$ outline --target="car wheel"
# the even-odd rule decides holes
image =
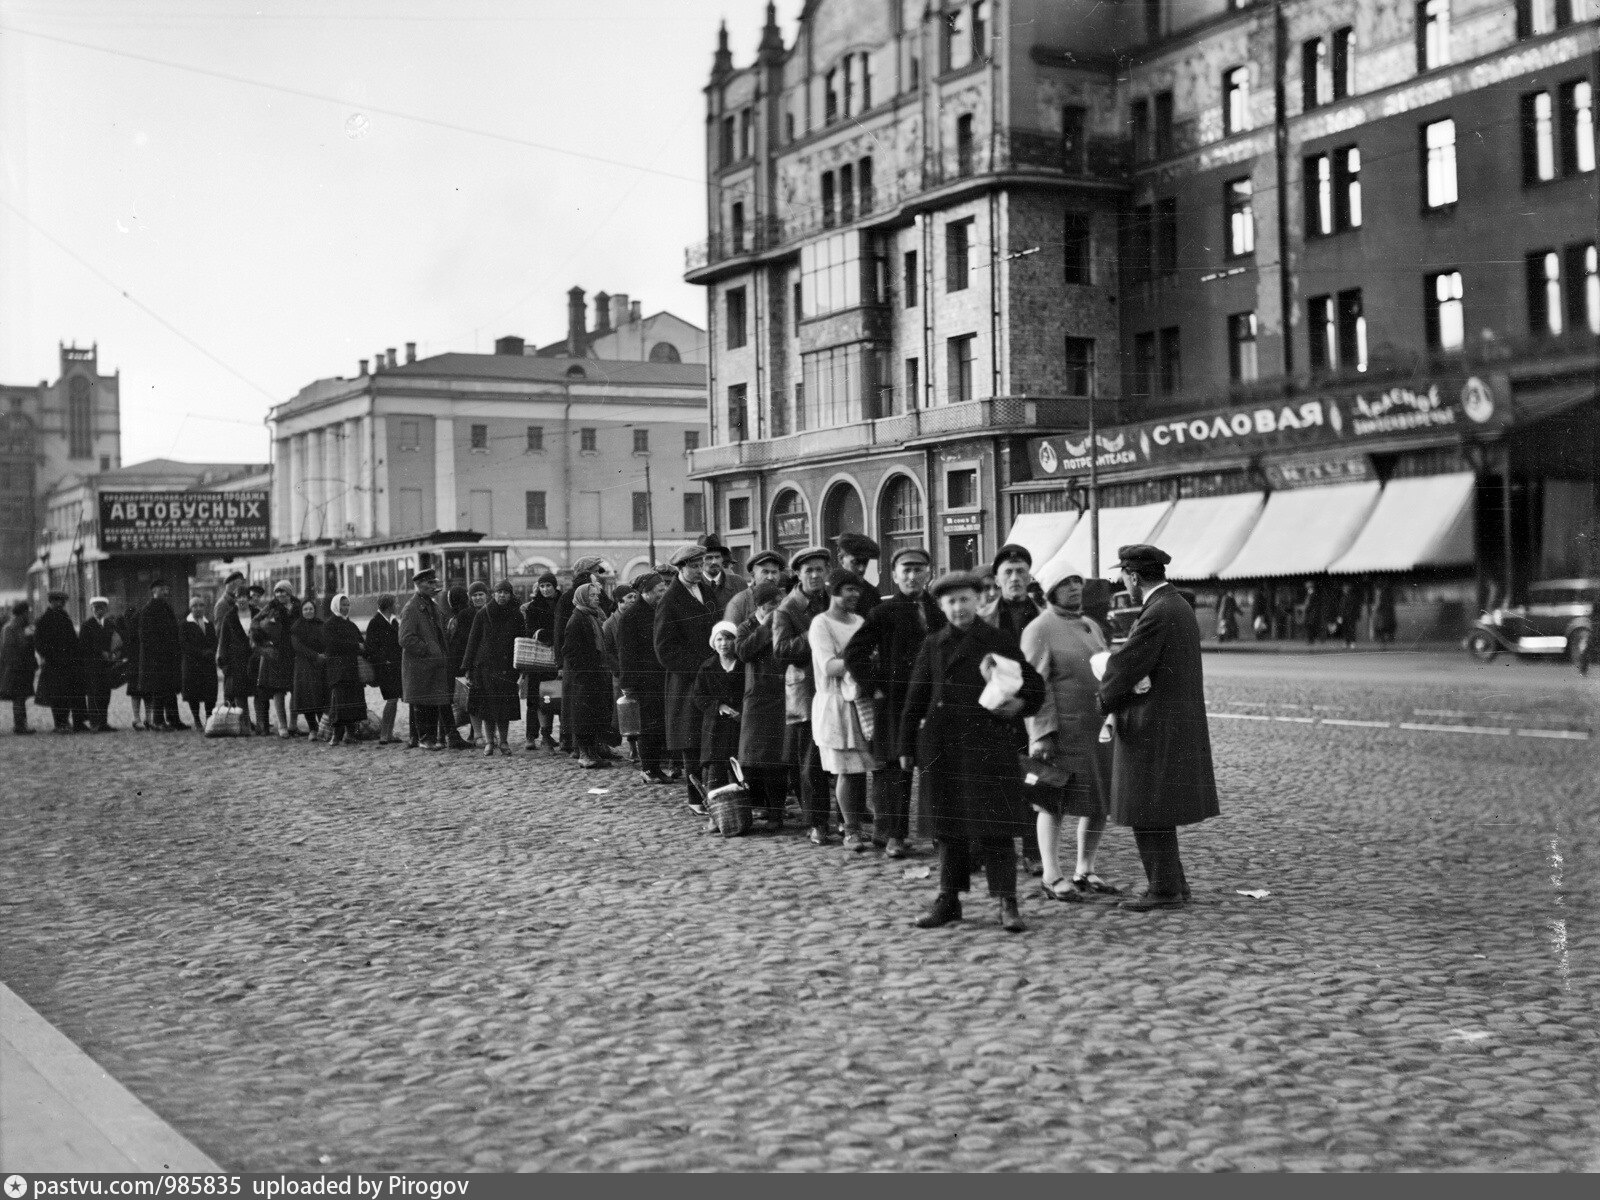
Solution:
[[[1487,663],[1493,660],[1499,652],[1499,646],[1492,637],[1486,633],[1479,631],[1470,635],[1467,641],[1467,648],[1470,654],[1478,661]]]
[[[1581,675],[1586,675],[1590,661],[1591,631],[1585,629],[1577,631],[1570,636],[1568,643],[1568,654],[1571,661]]]

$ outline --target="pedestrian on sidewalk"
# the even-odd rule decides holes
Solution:
[[[783,828],[788,788],[788,769],[784,754],[786,727],[785,690],[786,665],[773,654],[773,619],[785,592],[773,578],[766,578],[747,591],[754,605],[737,629],[736,653],[745,666],[740,708],[741,714],[738,754],[751,794],[752,807],[772,831]]]
[[[352,603],[346,593],[337,593],[329,603],[329,615],[323,625],[324,660],[327,712],[330,727],[329,746],[355,742],[355,732],[367,719],[364,685],[361,678],[360,663],[366,652],[362,632],[349,618]]]
[[[680,547],[670,561],[678,574],[655,609],[653,640],[657,657],[665,673],[665,733],[667,754],[682,765],[691,810],[704,811],[703,792],[700,787],[700,714],[690,700],[698,670],[706,657],[711,629],[719,618],[720,605],[700,575],[706,549],[693,544]]]
[[[607,766],[610,756],[598,749],[612,722],[611,675],[602,642],[602,621],[605,614],[600,603],[601,585],[592,580],[574,588],[572,614],[563,635],[563,681],[564,699],[563,720],[570,719],[580,768],[593,769]]]
[[[803,549],[791,557],[790,568],[798,578],[798,585],[779,606],[773,620],[773,655],[785,665],[786,706],[785,759],[798,773],[802,815],[811,844],[823,845],[828,843],[831,800],[828,781],[814,737],[812,702],[816,686],[809,630],[812,621],[830,606],[826,583],[832,557],[826,547],[814,546]]]
[[[1041,889],[1048,898],[1074,902],[1091,893],[1115,894],[1118,889],[1102,880],[1095,871],[1096,854],[1106,825],[1112,768],[1111,745],[1098,740],[1104,723],[1096,699],[1098,683],[1090,663],[1093,655],[1107,651],[1108,643],[1095,623],[1082,615],[1081,602],[1084,580],[1076,574],[1063,577],[1047,593],[1047,611],[1025,629],[1022,639],[1023,654],[1046,682],[1044,697],[1038,712],[1026,720],[1030,757],[1060,768],[1069,775],[1063,786],[1034,788],[1037,839],[1043,870]],[[1076,817],[1076,865],[1070,881],[1059,866],[1059,845],[1062,823]]]
[[[259,609],[265,591],[259,584],[251,584],[226,607],[218,605],[225,615],[215,619],[218,638],[217,660],[222,676],[222,694],[225,705],[242,710],[241,731],[245,733],[266,733],[265,728],[256,728],[252,718],[252,702],[255,692],[256,667],[251,644],[251,623]]]
[[[515,665],[515,641],[527,634],[511,583],[503,579],[496,584],[491,601],[476,613],[464,656],[470,677],[469,705],[475,720],[485,730],[485,757],[498,753],[509,757],[509,724],[521,718],[521,704],[517,693],[518,671]]]
[[[27,701],[34,696],[37,661],[34,646],[34,631],[29,620],[31,609],[27,601],[19,600],[11,604],[10,618],[0,633],[0,700],[9,700],[12,706],[14,734],[24,735],[33,733],[28,721]]]
[[[181,694],[191,713],[194,726],[203,736],[206,724],[215,706],[218,690],[218,673],[216,664],[217,632],[207,612],[207,605],[203,597],[196,595],[191,597],[188,613],[180,628],[180,642],[182,650],[181,681]]]
[[[647,572],[634,581],[640,599],[621,616],[617,629],[617,652],[622,692],[638,704],[640,732],[638,736],[639,767],[643,781],[652,784],[667,784],[673,782],[664,770],[665,746],[665,671],[656,654],[654,643],[654,625],[657,610],[668,589],[668,581],[655,572]]]
[[[101,595],[90,599],[90,614],[79,627],[80,666],[82,671],[88,722],[92,730],[99,732],[113,731],[108,720],[110,697],[121,639],[109,619],[109,600]]]
[[[130,603],[114,621],[112,626],[120,632],[123,644],[120,665],[132,711],[130,727],[131,731],[143,731],[152,728],[147,719],[152,715],[146,708],[143,694],[139,685],[140,652],[139,647],[139,623],[140,607],[135,603]]]
[[[863,821],[866,816],[866,782],[872,767],[870,739],[861,721],[858,702],[870,704],[871,696],[849,672],[844,655],[847,645],[864,623],[855,610],[868,586],[856,572],[837,567],[827,575],[826,584],[830,601],[828,609],[814,617],[808,628],[815,691],[812,702],[811,726],[821,766],[833,782],[833,795],[842,820],[844,849],[862,853],[871,847],[863,832]]]
[[[431,751],[442,750],[446,727],[453,731],[450,714],[446,711],[454,701],[444,617],[435,599],[439,586],[436,569],[426,568],[413,575],[414,591],[401,616],[399,635],[402,658],[402,697],[407,704],[412,746]]]
[[[81,651],[77,631],[66,609],[67,593],[53,590],[47,597],[48,607],[38,620],[34,632],[34,647],[41,661],[36,690],[36,703],[51,709],[55,733],[68,733],[88,730],[81,666]]]
[[[1376,583],[1369,619],[1371,626],[1372,640],[1381,644],[1392,644],[1397,631],[1397,619],[1395,589],[1391,581],[1384,579]]]
[[[144,694],[154,728],[175,731],[190,728],[181,721],[178,701],[182,680],[182,649],[180,623],[169,600],[170,584],[164,579],[153,579],[150,586],[151,596],[139,615],[139,669],[140,690]]]
[[[541,742],[553,754],[558,748],[554,735],[555,708],[546,703],[539,684],[559,679],[559,668],[552,667],[527,670],[528,692],[526,703],[525,732],[526,748],[531,751]],[[555,630],[556,610],[560,597],[557,576],[547,571],[537,581],[533,594],[523,607],[522,612],[527,635],[554,649],[556,644]]]
[[[901,719],[901,768],[919,767],[930,781],[933,833],[939,844],[940,892],[929,910],[915,922],[922,929],[941,926],[963,918],[960,893],[968,890],[975,859],[985,867],[990,896],[998,903],[1001,926],[1009,932],[1024,931],[1016,899],[1016,839],[1029,836],[1028,819],[1012,721],[1035,714],[1044,698],[1045,682],[1024,658],[1014,637],[977,616],[983,578],[971,572],[955,571],[941,576],[931,589],[948,624],[925,639],[914,666]],[[997,685],[1001,697],[989,696],[993,710],[984,703],[991,679],[1013,679],[1015,690]]]
[[[364,634],[364,655],[371,665],[375,684],[383,701],[378,740],[379,745],[398,744],[399,740],[394,734],[398,704],[403,693],[402,658],[399,640],[399,623],[394,614],[395,596],[385,592],[378,597],[376,613],[369,621]]]
[[[468,701],[466,713],[468,732],[465,738],[458,733],[461,713],[456,708],[453,697],[447,715],[449,732],[447,740],[451,749],[475,748],[481,743],[482,721],[471,712],[469,664],[467,649],[476,615],[488,604],[488,585],[481,580],[473,582],[469,588],[451,587],[447,594],[451,615],[446,628],[452,678],[468,684]]]
[[[1131,826],[1149,884],[1145,894],[1122,902],[1121,907],[1133,911],[1184,906],[1191,896],[1179,854],[1177,827],[1196,823],[1219,815],[1205,703],[1199,626],[1192,607],[1164,578],[1170,555],[1154,546],[1135,544],[1119,548],[1119,563],[1125,587],[1143,606],[1126,643],[1110,659],[1097,694],[1102,712],[1116,715],[1110,816],[1118,825]],[[1137,690],[1146,678],[1148,689]]]
[[[294,651],[289,632],[299,607],[289,581],[281,580],[274,584],[272,597],[252,619],[251,642],[258,665],[255,693],[258,733],[267,734],[272,728],[271,717],[275,716],[277,735],[284,740],[298,735],[288,714],[287,697],[294,684]]]
[[[291,627],[290,638],[294,653],[292,700],[292,720],[304,716],[310,737],[315,738],[319,735],[321,719],[327,707],[326,658],[326,644],[323,622],[318,615],[318,607],[314,598],[308,597],[299,606],[299,618]]]
[[[719,620],[714,626],[709,641],[713,653],[707,657],[697,673],[692,700],[701,717],[700,748],[702,782],[706,795],[732,782],[730,760],[738,757],[745,673],[736,655],[737,631],[731,623]]]
[[[1354,648],[1358,636],[1365,604],[1365,583],[1349,581],[1343,585],[1338,606],[1338,633],[1348,648]]]

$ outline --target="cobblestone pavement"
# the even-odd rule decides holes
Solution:
[[[226,1168],[253,1170],[674,1169],[1594,1169],[1600,1166],[1600,944],[1595,898],[1600,836],[1596,743],[1219,719],[1212,724],[1225,817],[1183,834],[1194,907],[1139,915],[1025,897],[1026,935],[1005,936],[984,896],[973,896],[964,924],[932,932],[907,927],[932,892],[926,857],[900,863],[809,846],[796,835],[709,839],[666,791],[541,755],[496,760],[364,746],[347,752],[273,740],[209,743],[192,734],[0,738],[5,834],[0,859],[0,976],[128,1087]],[[1394,709],[1399,691],[1332,677],[1315,689],[1322,702]],[[1127,830],[1109,832],[1101,873],[1127,884],[1140,874]],[[1279,703],[1278,683],[1235,672],[1217,692],[1228,702]],[[1463,709],[1475,702],[1471,685],[1426,688],[1430,706]]]

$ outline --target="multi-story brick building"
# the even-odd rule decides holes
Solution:
[[[1595,0],[1151,0],[1115,4],[1034,0],[814,0],[788,47],[770,14],[753,64],[735,70],[724,36],[707,88],[708,242],[690,250],[688,278],[709,290],[713,431],[691,472],[713,484],[717,523],[729,537],[783,544],[829,534],[852,520],[884,541],[926,539],[941,566],[985,555],[1025,515],[1041,549],[1082,557],[1086,538],[1068,536],[1086,497],[1088,396],[1104,426],[1096,459],[1110,542],[1211,528],[1202,578],[1267,578],[1291,503],[1274,498],[1306,483],[1360,484],[1310,501],[1343,514],[1292,573],[1396,571],[1419,591],[1469,604],[1471,590],[1600,568],[1594,560],[1597,461],[1595,384],[1600,315],[1594,115],[1597,39]],[[1377,552],[1396,510],[1426,510],[1402,531],[1423,549]],[[1192,501],[1252,493],[1228,521],[1212,522]],[[1382,498],[1392,480],[1415,479],[1416,504]]]

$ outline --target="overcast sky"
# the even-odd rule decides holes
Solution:
[[[704,237],[703,94],[719,19],[727,17],[737,63],[751,60],[765,13],[760,0],[0,0],[0,382],[27,384],[58,376],[57,342],[98,343],[102,373],[121,370],[124,462],[159,456],[222,461],[265,460],[264,411],[315,378],[356,374],[358,359],[415,340],[421,354],[492,349],[493,338],[511,332],[542,343],[565,335],[565,290],[620,292],[705,325],[703,292],[682,283],[683,246]],[[801,0],[778,5],[788,42]]]

